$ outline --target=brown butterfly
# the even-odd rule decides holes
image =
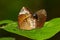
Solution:
[[[27,9],[28,8],[23,7],[19,13],[18,18],[18,24],[20,29],[29,30],[37,28],[41,28],[44,24],[44,23],[46,20],[47,15],[45,10],[43,9],[40,10],[35,13],[30,13],[32,12]]]

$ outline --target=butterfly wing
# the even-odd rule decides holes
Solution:
[[[47,13],[46,13],[45,9],[42,9],[40,10],[35,13],[37,15],[37,19],[38,25],[37,23],[38,27],[42,27],[45,22],[47,17]]]

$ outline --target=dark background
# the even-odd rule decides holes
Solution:
[[[60,17],[60,0],[0,0],[0,20],[7,20],[8,19],[8,20],[14,20],[14,21],[17,21],[18,14],[20,10],[23,6],[28,7],[32,12],[35,12],[38,11],[39,9],[45,9],[47,11],[47,21],[54,18]],[[56,40],[57,39],[59,40],[60,39],[60,32],[58,33],[56,35],[48,40]],[[5,33],[3,30],[2,32],[0,32],[0,34],[2,34],[3,37],[4,35],[6,36],[7,33]],[[9,35],[12,35],[11,33],[10,34],[8,33],[9,34],[8,37]],[[4,33],[2,34],[3,31]],[[19,38],[18,36],[17,38]],[[15,34],[14,35],[15,35]],[[16,37],[16,36],[15,36]]]
[[[47,12],[48,17],[47,20],[49,20],[53,18],[60,17],[60,0],[0,0],[0,20],[10,19],[13,20],[17,20],[17,17],[20,10],[23,6],[28,7],[31,11],[35,12],[40,9],[45,9]]]

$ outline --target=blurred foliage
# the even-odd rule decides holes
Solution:
[[[6,37],[8,38],[0,38],[0,40],[14,40],[16,39],[12,38]]]
[[[43,7],[43,5],[42,0],[0,0],[0,20],[9,19],[13,20],[17,20],[17,17],[20,10],[23,6],[26,6],[27,8],[31,8],[29,9],[34,12],[35,11]]]
[[[40,29],[34,29],[29,31],[27,30],[22,30],[18,28],[18,26],[17,22],[11,22],[10,20],[11,23],[8,23],[10,21],[8,21],[6,22],[9,24],[5,25],[7,26],[2,26],[2,29],[6,30],[6,31],[14,33],[20,35],[24,36],[31,39],[42,40],[51,38],[53,36],[60,31],[60,18],[57,18],[53,19],[45,23],[43,27]],[[1,23],[0,24],[5,24],[3,22],[7,21],[5,20],[6,21],[0,21]],[[0,28],[1,28],[1,27],[0,26]]]
[[[60,0],[44,0],[44,6],[47,11],[48,16],[48,20],[55,18],[60,17]]]
[[[0,0],[0,20],[8,19],[13,20],[17,20],[17,17],[20,10],[23,6],[27,6],[25,7],[30,8],[31,11],[34,12],[43,8],[46,9],[48,16],[47,20],[48,18],[48,20],[56,17],[60,17],[60,11],[59,13],[60,9],[60,0]]]

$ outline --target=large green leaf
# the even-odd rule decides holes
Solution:
[[[50,38],[60,31],[60,18],[57,18],[53,19],[45,23],[43,27],[38,29],[30,30],[22,30],[18,28],[18,26],[17,22],[9,23],[11,24],[6,25],[3,29],[10,32],[15,33],[19,35],[21,35],[29,38],[38,40],[42,40]]]

